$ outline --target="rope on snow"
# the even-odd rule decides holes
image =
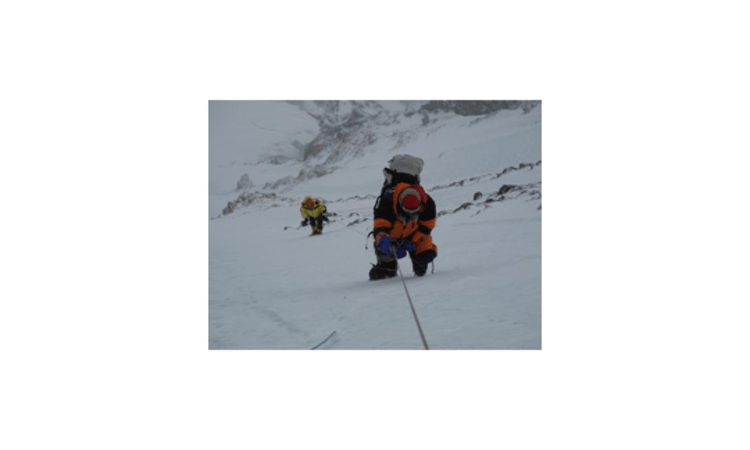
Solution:
[[[321,342],[310,349],[311,350],[315,350],[326,342],[333,336],[335,335],[336,331],[335,329],[332,333]]]
[[[424,346],[425,350],[429,350],[429,348],[422,329],[416,312],[412,301],[410,297],[400,265],[397,258],[396,259],[397,269],[404,286],[408,301],[410,305],[413,315],[415,319],[420,336]],[[394,255],[396,254],[396,248],[392,246],[391,250]]]

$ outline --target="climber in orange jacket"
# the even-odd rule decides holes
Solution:
[[[437,255],[437,246],[433,243],[431,234],[436,222],[436,208],[434,200],[427,194],[419,183],[419,173],[423,164],[421,159],[405,155],[397,155],[391,162],[391,168],[384,169],[386,180],[374,208],[373,233],[375,237],[375,251],[377,262],[370,271],[369,276],[371,281],[396,276],[397,259],[410,255],[413,271],[416,276],[423,276],[426,272],[428,265]],[[409,170],[410,165],[404,163],[406,157],[419,160],[418,169]],[[405,158],[399,161],[399,157]]]

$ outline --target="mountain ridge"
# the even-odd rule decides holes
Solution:
[[[296,140],[291,143],[295,150],[280,150],[276,144],[269,145],[255,163],[245,163],[266,172],[262,167],[274,166],[287,173],[263,183],[255,183],[248,173],[241,173],[234,199],[227,199],[222,214],[258,201],[267,201],[270,197],[262,194],[271,192],[286,195],[308,182],[327,176],[334,176],[337,170],[380,154],[383,165],[393,154],[414,152],[417,156],[421,152],[410,150],[439,135],[447,129],[463,129],[462,133],[476,140],[468,128],[477,127],[482,128],[491,140],[498,132],[486,132],[495,123],[502,124],[505,119],[511,119],[516,110],[524,117],[536,108],[541,109],[541,102],[529,101],[466,101],[397,102],[357,101],[336,102],[332,101],[288,101],[287,103],[315,118],[319,127],[317,134],[306,144]],[[467,177],[462,175],[450,178],[456,181]],[[506,117],[498,117],[500,113],[511,114]],[[510,170],[510,166],[504,166],[503,170]],[[296,171],[296,175],[288,174],[292,170]],[[434,145],[430,143],[421,146],[428,147]],[[267,125],[268,130],[277,128]],[[518,164],[524,161],[509,161]],[[252,126],[258,127],[257,120]]]

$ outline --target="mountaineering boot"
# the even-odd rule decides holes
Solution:
[[[427,270],[427,269],[429,262],[424,262],[417,259],[412,259],[412,261],[413,271],[416,276],[424,276]]]
[[[390,263],[386,263],[380,262],[372,267],[369,273],[370,280],[377,280],[386,278],[390,278],[396,276],[396,264],[395,260]]]
[[[411,256],[412,266],[415,276],[424,276],[427,270],[429,264],[436,256],[435,252],[429,250],[417,255]]]
[[[316,225],[315,224],[312,228],[312,235],[318,235],[322,234],[322,229]]]

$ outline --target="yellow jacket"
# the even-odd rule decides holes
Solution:
[[[303,201],[300,208],[300,212],[303,219],[307,219],[310,218],[314,219],[327,211],[326,207],[323,202],[319,199],[315,199],[307,195]]]

